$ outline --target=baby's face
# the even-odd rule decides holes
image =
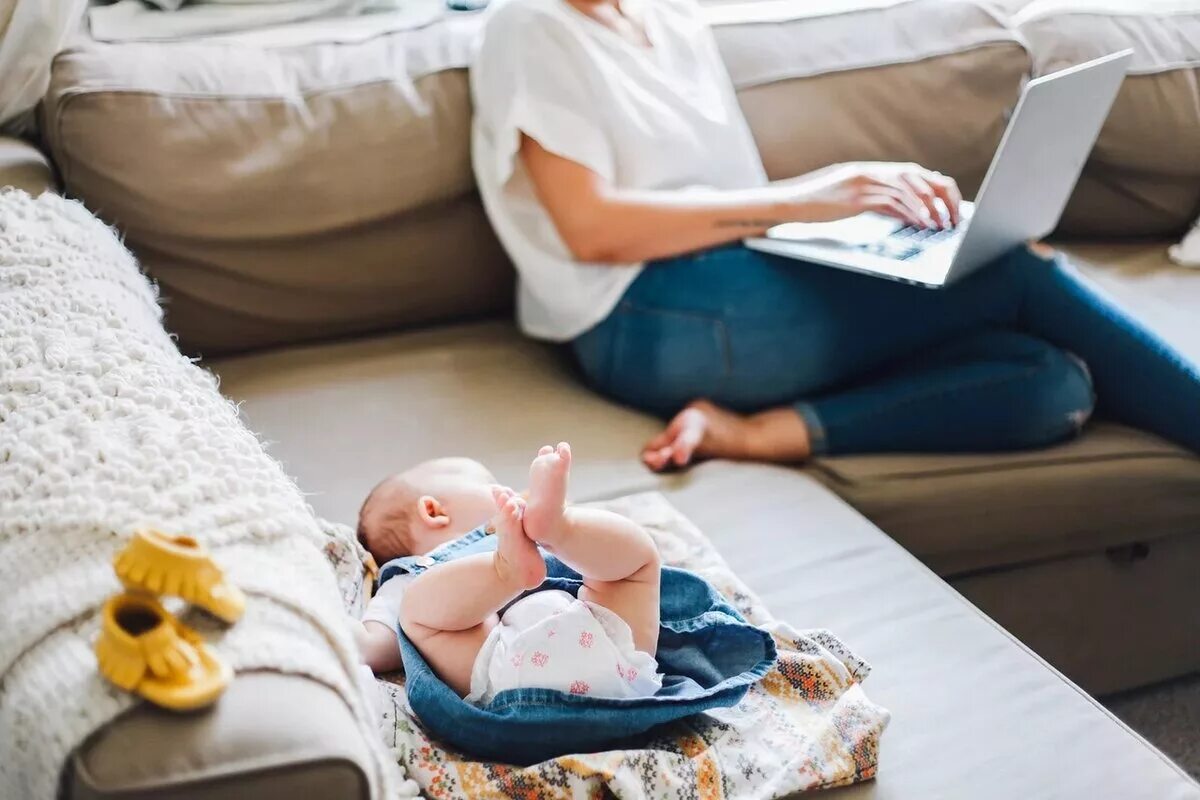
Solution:
[[[360,513],[359,527],[361,539],[379,564],[398,556],[423,554],[488,522],[497,511],[492,491],[495,478],[481,463],[465,458],[442,458],[421,463],[400,474],[389,477],[372,490]]]

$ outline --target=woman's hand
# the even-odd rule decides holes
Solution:
[[[959,223],[961,196],[954,179],[911,163],[851,162],[834,165],[785,182],[797,192],[792,201],[795,206],[794,218],[807,222],[825,222],[851,217],[863,212],[870,211],[894,217],[914,226],[940,228],[948,225],[952,227]]]
[[[954,180],[912,164],[861,162],[834,165],[800,177],[744,189],[639,190],[617,187],[586,167],[547,150],[529,136],[521,136],[520,158],[538,199],[547,212],[570,256],[579,262],[620,266],[680,255],[752,236],[760,236],[775,225],[787,222],[824,222],[853,216],[865,211],[876,211],[921,227],[958,224],[960,197]]]

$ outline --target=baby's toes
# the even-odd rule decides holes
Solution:
[[[511,488],[499,485],[492,485],[491,488],[492,495],[498,509],[502,510],[507,502],[515,494]]]
[[[566,442],[560,442],[555,450],[560,459],[563,461],[565,466],[569,466],[572,456],[570,445]]]
[[[510,521],[515,523],[520,521],[524,513],[525,505],[522,499],[516,496],[512,496],[507,501],[504,507],[504,511]]]

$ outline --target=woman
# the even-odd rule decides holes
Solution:
[[[957,225],[960,199],[954,180],[912,164],[843,163],[789,180],[769,182],[710,32],[691,0],[510,0],[492,11],[471,77],[476,110],[473,151],[476,176],[490,218],[519,271],[518,315],[524,331],[541,339],[570,343],[584,373],[597,389],[631,405],[674,419],[646,446],[642,458],[653,469],[684,465],[701,456],[795,462],[815,454],[900,450],[950,451],[1015,449],[1048,444],[1074,435],[1092,411],[1094,380],[1101,411],[1200,451],[1200,373],[1089,287],[1052,251],[1020,248],[948,290],[930,291],[749,251],[737,242],[784,221],[829,221],[872,210],[920,226]]]

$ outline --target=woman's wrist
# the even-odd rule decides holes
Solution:
[[[753,204],[739,213],[719,215],[715,225],[720,228],[735,228],[744,236],[752,236],[764,233],[770,228],[783,223],[800,220],[801,205],[797,203],[784,191],[772,191],[772,197],[765,198],[765,202]],[[784,187],[771,187],[780,189]]]

